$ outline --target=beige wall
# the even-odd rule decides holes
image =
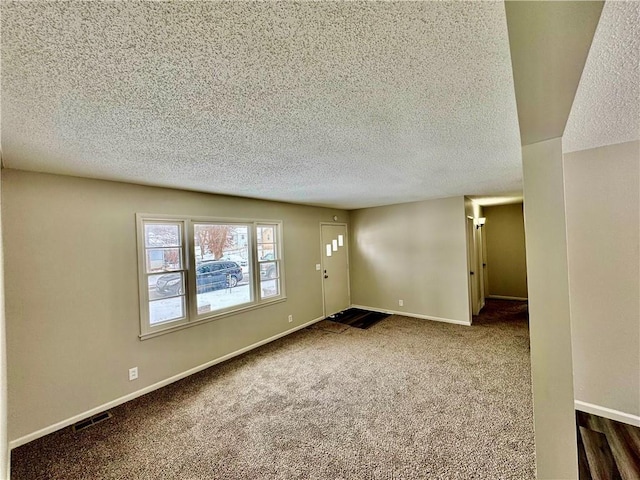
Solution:
[[[640,153],[640,142],[636,141],[572,153],[565,155],[566,208],[575,396],[576,400],[640,417]]]
[[[0,474],[9,479],[9,454],[7,436],[7,377],[5,325],[4,288],[4,267],[2,241],[3,232],[2,228],[1,199],[0,202]],[[3,172],[0,166],[0,180]],[[2,189],[0,185],[0,199]]]
[[[523,162],[525,227],[526,231],[532,379],[537,475],[539,480],[577,479],[577,461],[575,419],[573,390],[569,293],[567,265],[567,248],[564,206],[563,162],[560,137],[523,147]]]
[[[2,180],[2,218],[4,222],[9,408],[9,439],[15,440],[173,376],[322,316],[321,272],[314,270],[321,253],[319,223],[338,215],[341,222],[347,219],[347,213],[342,211],[203,194],[118,183],[5,170]],[[135,212],[268,219],[281,219],[283,224],[287,301],[142,341],[138,340],[139,316]],[[138,365],[140,379],[128,382],[127,370]],[[293,315],[294,323],[286,321],[289,314]]]
[[[465,323],[470,322],[468,289],[464,197],[453,197],[444,199],[357,210],[351,212],[351,280],[352,304],[392,311],[403,312]],[[401,298],[405,306],[398,306]]]
[[[485,225],[482,229],[485,236],[487,256],[487,295],[526,298],[527,294],[526,254],[523,209],[523,203],[485,207],[484,214],[487,220]]]

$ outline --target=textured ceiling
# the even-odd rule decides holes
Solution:
[[[505,2],[521,139],[523,146],[562,136],[604,3],[603,1],[509,1]]]
[[[563,151],[570,152],[640,139],[640,2],[606,2],[603,10],[575,98],[563,137]]]
[[[521,151],[504,6],[503,2],[290,3],[200,2],[2,2],[2,154],[6,167],[301,203],[354,208],[465,194],[485,195],[521,189]]]

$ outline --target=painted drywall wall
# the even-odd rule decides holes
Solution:
[[[485,207],[484,212],[486,223],[482,229],[485,235],[487,256],[487,285],[488,295],[497,296],[527,298],[526,253],[524,224],[523,203],[513,204]]]
[[[541,480],[574,479],[578,477],[572,369],[570,313],[567,262],[566,228],[564,206],[563,163],[560,137],[523,147],[523,163],[525,226],[527,254],[531,357],[537,478]]]
[[[3,247],[3,239],[2,202],[2,194],[1,180],[3,171],[0,167],[0,471],[5,478],[9,479],[9,454],[7,432],[7,377],[5,313],[4,272]]]
[[[168,378],[322,316],[321,272],[315,270],[315,264],[320,263],[320,221],[331,222],[334,215],[344,222],[349,216],[343,211],[212,195],[94,180],[5,170],[3,178],[2,213],[5,229],[5,257],[9,408],[9,437],[12,441]],[[224,318],[143,341],[139,340],[139,315],[135,212],[282,220],[287,301]],[[127,370],[138,366],[140,378],[133,382],[128,381]],[[294,323],[286,321],[289,314],[293,315]]]
[[[640,151],[640,142],[636,141],[564,154],[568,252],[575,396],[576,400],[640,417]]]
[[[465,323],[470,322],[469,307],[464,200],[462,196],[443,199],[356,210],[350,212],[351,222],[351,288],[353,304],[391,311],[397,311]],[[403,306],[399,306],[399,300],[403,300]]]

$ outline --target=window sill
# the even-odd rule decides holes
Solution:
[[[201,318],[177,325],[169,326],[139,335],[139,340],[145,340],[173,332],[218,320],[242,313],[266,307],[283,302],[287,300],[286,295],[272,300],[266,300],[258,304],[253,304],[229,311],[211,315],[205,318]]]

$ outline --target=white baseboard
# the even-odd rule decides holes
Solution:
[[[600,406],[577,400],[574,400],[575,409],[581,411],[613,420],[639,427],[640,427],[640,416],[626,413],[605,407]]]
[[[463,321],[445,318],[424,315],[415,313],[391,310],[359,305],[351,305],[351,308],[356,308],[364,310],[368,310],[383,313],[394,314],[435,321],[455,324],[467,326],[471,326],[471,323]]]
[[[324,317],[320,317],[248,346],[215,359],[176,375],[101,405],[82,413],[9,442],[9,448],[13,449],[75,423],[89,417],[115,407],[170,384],[215,365],[288,335],[324,319]]]
[[[511,300],[526,301],[529,299],[526,297],[517,297],[511,296],[493,295],[489,295],[484,298],[492,299],[507,300]]]

